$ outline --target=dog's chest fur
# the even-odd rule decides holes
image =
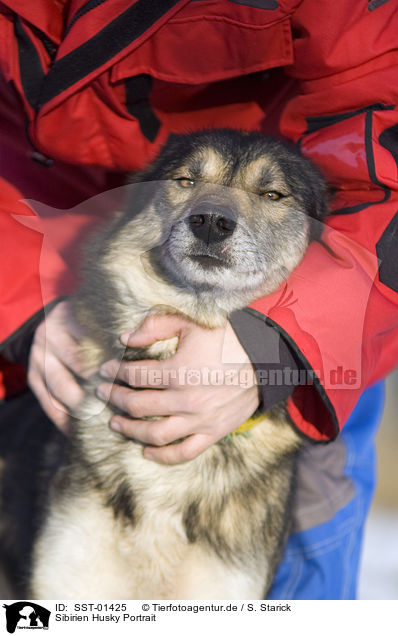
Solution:
[[[84,419],[76,434],[79,450],[77,455],[72,451],[69,463],[58,476],[56,513],[52,515],[53,532],[47,533],[46,551],[51,550],[47,536],[62,534],[66,526],[73,535],[65,541],[75,542],[73,517],[77,515],[76,526],[80,526],[77,541],[90,553],[93,570],[100,556],[108,565],[107,586],[115,585],[112,569],[118,564],[119,577],[123,572],[125,589],[120,598],[191,598],[261,596],[269,585],[285,537],[274,534],[274,527],[286,528],[287,505],[289,500],[293,457],[297,442],[296,435],[276,412],[274,421],[267,417],[247,436],[237,436],[234,441],[223,440],[189,463],[175,466],[158,465],[143,458],[141,445],[121,438],[108,427],[110,412],[106,409],[91,419]],[[100,406],[97,398],[87,398],[84,408],[85,416]],[[104,593],[102,586],[91,593],[101,599]],[[214,580],[214,591],[208,571],[219,571]],[[88,573],[86,587],[90,591],[94,577]],[[63,471],[68,477],[67,488],[62,492]],[[192,584],[196,578],[203,583],[202,591]],[[231,590],[225,590],[225,580],[230,580]],[[69,583],[72,590],[76,583],[74,579]],[[102,527],[98,537],[98,523]],[[86,483],[86,491],[80,488]]]

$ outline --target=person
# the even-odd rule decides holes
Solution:
[[[68,314],[67,296],[75,288],[76,247],[96,224],[96,209],[79,203],[121,184],[127,171],[137,171],[153,158],[170,133],[226,126],[270,132],[297,144],[319,167],[335,192],[321,241],[312,243],[306,256],[282,289],[235,314],[224,329],[211,333],[176,317],[148,318],[125,342],[137,347],[161,337],[179,336],[178,350],[168,365],[225,368],[224,357],[261,372],[311,370],[314,383],[262,383],[236,388],[170,385],[156,402],[165,417],[160,426],[138,419],[150,414],[155,390],[142,380],[143,392],[105,380],[116,374],[116,380],[125,379],[128,369],[111,361],[103,367],[104,381],[100,388],[104,396],[126,413],[110,423],[123,434],[143,441],[148,460],[172,463],[189,460],[246,420],[256,410],[264,411],[284,398],[293,424],[308,439],[299,461],[292,533],[269,598],[355,598],[362,529],[374,488],[374,435],[381,413],[384,389],[379,381],[397,362],[397,272],[393,238],[397,228],[397,13],[395,0],[342,1],[337,8],[325,0],[299,0],[129,1],[42,0],[38,5],[22,0],[0,1],[0,27],[2,187],[1,192],[2,277],[1,331],[2,375],[5,399],[0,414],[5,428],[11,403],[14,414],[25,377],[45,412],[62,430],[67,426],[67,412],[81,398],[76,378],[82,372],[74,352],[78,334]],[[41,222],[27,206],[25,199],[40,201]],[[167,445],[184,436],[184,442]]]

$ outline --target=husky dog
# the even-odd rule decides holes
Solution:
[[[114,411],[97,398],[93,381],[73,422],[67,455],[53,479],[45,520],[35,543],[29,597],[41,599],[202,599],[264,598],[269,589],[287,535],[295,457],[300,441],[281,404],[258,419],[248,435],[236,434],[217,442],[195,459],[180,465],[161,465],[142,458],[142,445],[111,430],[108,425]],[[311,238],[310,221],[326,215],[325,182],[311,163],[283,144],[259,133],[218,130],[171,136],[156,161],[135,180],[134,192],[124,211],[95,239],[88,251],[82,285],[74,302],[74,315],[87,332],[80,346],[88,367],[96,372],[102,363],[117,356],[126,360],[170,357],[178,346],[177,338],[158,342],[145,349],[123,349],[120,334],[137,326],[150,313],[181,314],[203,327],[212,328],[225,324],[230,313],[275,290],[301,261]]]

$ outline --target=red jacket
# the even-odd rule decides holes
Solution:
[[[327,0],[135,0],[35,0],[0,1],[0,66],[9,87],[1,107],[0,142],[2,148],[1,235],[10,237],[2,250],[0,340],[6,344],[30,317],[73,285],[69,274],[70,246],[84,235],[94,218],[91,210],[69,215],[67,225],[47,214],[46,230],[19,199],[30,198],[64,209],[110,186],[109,173],[139,169],[154,156],[170,132],[223,126],[279,132],[300,145],[303,152],[316,162],[336,191],[322,243],[313,243],[300,266],[280,290],[251,304],[251,311],[261,313],[295,349],[304,365],[316,371],[316,387],[296,387],[287,404],[296,426],[315,440],[331,440],[348,417],[363,389],[395,367],[398,356],[398,270],[394,249],[398,226],[397,166],[398,162],[398,9],[396,0],[341,0],[337,6]],[[26,118],[26,131],[21,127],[21,104]],[[74,186],[57,192],[59,182]],[[15,213],[26,215],[24,224],[14,217]]]

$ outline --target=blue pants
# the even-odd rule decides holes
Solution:
[[[384,382],[372,386],[364,392],[343,429],[341,436],[346,447],[346,458],[344,474],[351,479],[354,487],[354,495],[351,501],[336,513],[333,518],[322,524],[291,535],[285,549],[284,556],[276,574],[273,585],[268,596],[269,599],[325,599],[355,599],[362,540],[365,520],[374,494],[376,475],[376,463],[374,439],[382,413],[384,401]]]

